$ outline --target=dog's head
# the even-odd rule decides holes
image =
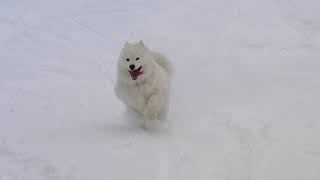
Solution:
[[[121,80],[126,81],[130,83],[137,82],[137,83],[141,82],[145,79],[151,74],[152,66],[152,57],[151,59],[148,53],[148,50],[144,45],[143,41],[139,41],[138,43],[128,43],[126,42],[120,54],[120,56],[118,62],[118,75]]]

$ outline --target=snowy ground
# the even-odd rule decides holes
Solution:
[[[21,0],[1,0],[0,7],[0,180],[138,180],[316,180],[320,179],[320,15],[318,0],[244,0],[240,1],[226,0],[149,1],[145,0],[108,1],[102,0],[57,0],[53,1]],[[148,46],[167,55],[176,66],[176,75],[173,81],[172,106],[167,130],[158,132],[146,131],[130,125],[125,120],[123,105],[115,98],[113,90],[115,67],[119,52],[125,40],[133,41],[143,39]]]

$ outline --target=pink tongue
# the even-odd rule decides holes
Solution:
[[[135,71],[130,71],[130,75],[133,77],[131,78],[135,80],[139,77],[138,76],[142,74],[144,72],[140,72],[139,70],[133,70]]]

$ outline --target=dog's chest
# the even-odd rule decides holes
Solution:
[[[155,89],[151,84],[143,84],[136,87],[137,88],[137,92],[146,98],[150,97],[153,93],[154,95]]]

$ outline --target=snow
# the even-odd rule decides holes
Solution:
[[[320,21],[319,0],[279,0],[261,1],[253,0],[231,1],[206,0],[168,1],[126,0],[122,1],[88,0],[51,1],[23,0],[1,0],[0,12],[0,180],[96,180],[149,179],[192,180],[196,179],[207,180],[217,179],[222,180],[320,180],[320,125],[319,121],[320,85]],[[114,95],[115,66],[121,47],[126,40],[134,41],[143,39],[148,46],[167,55],[175,65],[176,72],[173,81],[170,116],[167,125],[162,131],[145,130],[128,123],[124,108]]]

